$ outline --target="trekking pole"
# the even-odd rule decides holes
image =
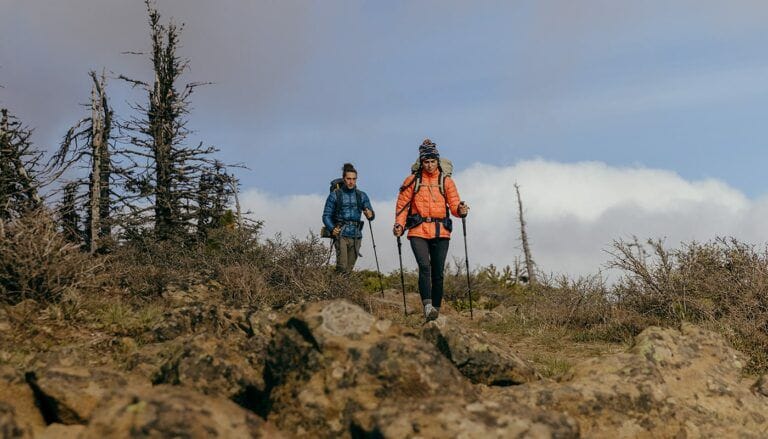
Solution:
[[[468,292],[470,309],[470,318],[473,319],[473,309],[471,291],[470,275],[468,257],[467,245],[466,222],[466,217],[462,217],[463,235],[464,239],[465,257],[467,277]]]
[[[407,318],[406,298],[404,278],[403,269],[401,243],[401,238],[399,235],[397,238],[398,253],[399,255],[400,271],[401,283],[403,296],[404,310],[404,314]]]
[[[383,298],[384,296],[383,286],[379,264],[376,250],[376,246],[373,232],[371,220],[369,218],[368,222],[371,235],[371,239],[376,263],[378,279],[379,280],[381,297]]]

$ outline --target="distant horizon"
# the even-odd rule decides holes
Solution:
[[[520,186],[533,258],[544,273],[576,275],[592,275],[605,270],[609,258],[606,251],[614,240],[663,239],[669,248],[678,248],[681,243],[706,242],[719,237],[734,237],[762,248],[767,241],[763,223],[768,211],[768,197],[752,200],[736,189],[714,179],[689,181],[670,171],[637,167],[617,168],[598,162],[568,164],[534,159],[503,167],[478,163],[454,175],[460,195],[472,208],[467,220],[469,257],[472,268],[493,264],[498,267],[513,266],[516,259],[522,260],[516,200],[512,186],[517,182]],[[327,195],[327,184],[313,192],[281,196],[257,189],[247,189],[241,195],[242,209],[253,211],[252,218],[265,220],[263,236],[270,237],[279,232],[285,238],[304,238],[319,231],[323,204]],[[393,187],[393,194],[387,198],[372,197],[372,205],[377,214],[373,226],[380,265],[385,272],[398,268],[397,251],[391,231],[397,187]],[[456,222],[448,259],[449,265],[464,258],[461,225]],[[369,230],[366,226],[358,268],[375,269]],[[407,266],[413,267],[415,263],[410,252],[403,252]]]

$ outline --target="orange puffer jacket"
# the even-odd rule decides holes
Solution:
[[[441,219],[446,217],[446,204],[454,216],[458,217],[458,206],[460,202],[460,198],[454,182],[449,176],[444,179],[444,185],[445,197],[439,191],[439,171],[430,174],[423,170],[420,190],[414,195],[414,183],[415,175],[411,175],[404,180],[396,205],[396,223],[404,227],[409,213],[408,203],[412,200],[411,212],[418,214],[425,218]],[[436,222],[423,222],[408,230],[408,238],[417,237],[428,239],[436,238]],[[439,232],[439,237],[450,238],[450,232],[440,223]]]

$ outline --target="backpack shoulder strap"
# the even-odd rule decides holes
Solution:
[[[341,190],[338,188],[333,190],[333,192],[335,196],[334,215],[334,219],[338,222],[341,218],[342,202],[342,197]]]
[[[420,170],[419,170],[415,176],[414,181],[415,179],[414,191],[413,193],[414,195],[420,190],[422,181],[422,176]]]
[[[446,175],[441,169],[439,170],[438,183],[439,191],[442,196],[445,197],[445,187],[444,183],[445,181]]]
[[[416,190],[417,185],[420,185],[420,177],[419,179],[421,173],[417,171],[417,173],[412,174],[413,178],[407,183],[400,187],[399,193],[405,191],[409,186],[414,185],[414,191],[411,198],[405,206],[397,213],[397,217],[407,208],[410,214],[411,209],[411,205],[414,197],[416,193],[417,189]]]

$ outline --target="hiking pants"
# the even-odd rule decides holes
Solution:
[[[341,272],[351,272],[356,262],[361,244],[361,238],[353,238],[341,236],[335,240],[336,260],[336,269]]]
[[[423,304],[430,299],[433,306],[439,308],[441,305],[443,294],[444,267],[450,241],[449,238],[434,238],[429,240],[417,237],[410,238],[411,246],[419,268],[419,291]]]

